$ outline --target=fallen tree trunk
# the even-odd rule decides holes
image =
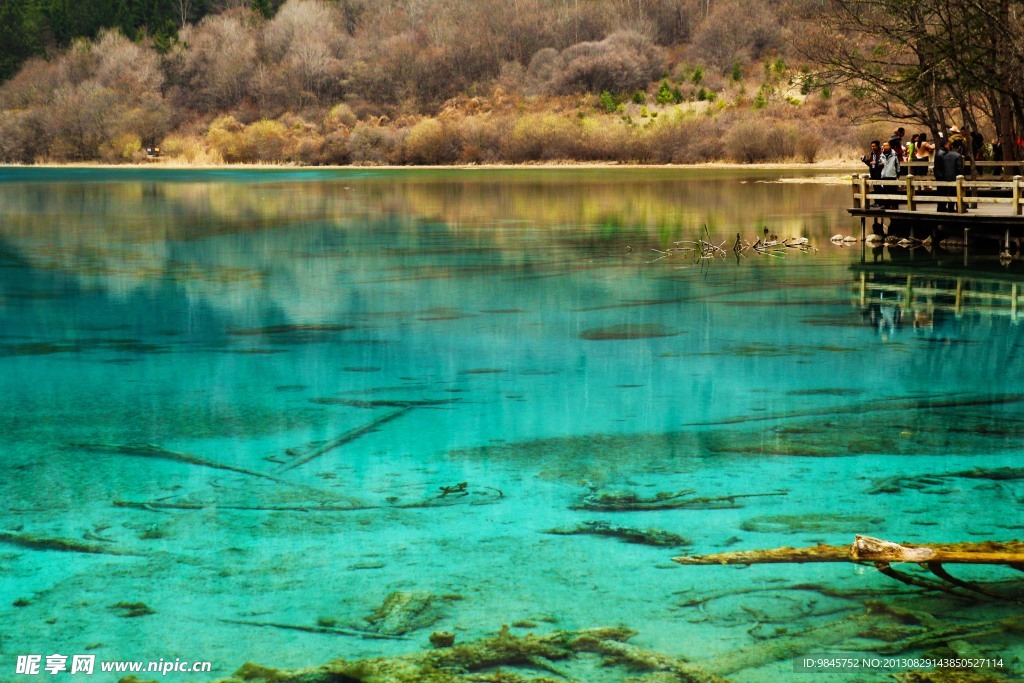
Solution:
[[[849,546],[822,545],[800,548],[783,547],[774,549],[730,552],[706,555],[674,557],[673,561],[686,565],[743,565],[773,563],[842,562],[867,563],[947,563],[1004,565],[1016,568],[1024,566],[1024,542],[1017,541],[944,544],[930,544],[926,546],[903,545],[867,536],[857,535],[854,543]]]

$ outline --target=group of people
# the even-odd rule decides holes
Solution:
[[[934,161],[934,180],[939,181],[955,181],[956,177],[964,173],[964,158],[967,154],[967,132],[952,126],[949,137],[942,136],[937,144],[930,142],[926,133],[914,134],[908,144],[904,145],[905,129],[899,126],[887,142],[871,141],[869,153],[861,157],[861,161],[867,165],[871,180],[897,180],[908,173],[918,177],[927,175],[929,165]],[[955,212],[956,207],[954,202],[939,202],[938,212]],[[876,208],[897,208],[898,201],[885,200],[871,205]],[[955,196],[955,187],[938,188],[941,196]],[[976,149],[981,147],[981,134],[973,133],[971,137]],[[886,193],[885,186],[874,186],[872,193]],[[896,188],[889,188],[888,193],[894,193]]]

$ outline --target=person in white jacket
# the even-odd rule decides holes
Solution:
[[[881,175],[881,180],[898,180],[900,171],[900,164],[898,155],[892,148],[889,142],[885,142],[882,146],[881,162],[882,166]],[[897,208],[899,202],[891,201],[886,201],[884,204],[885,208]],[[897,188],[888,185],[885,189],[886,193],[891,194],[896,192]]]

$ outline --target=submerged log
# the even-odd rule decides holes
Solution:
[[[141,556],[140,554],[119,550],[106,546],[78,541],[74,539],[51,537],[45,537],[32,534],[5,532],[0,531],[0,543],[18,546],[35,550],[48,550],[64,552],[72,552],[88,554],[99,554],[129,556]]]
[[[150,511],[173,510],[220,510],[243,511],[276,512],[348,512],[378,509],[382,506],[364,505],[360,504],[344,505],[319,504],[299,505],[263,505],[225,504],[214,502],[205,503],[184,501],[180,502],[152,501],[128,501],[115,499],[112,503],[114,507],[146,510]]]
[[[741,499],[760,497],[788,495],[785,491],[764,493],[741,494],[713,497],[692,497],[693,489],[674,492],[660,492],[651,497],[643,497],[631,491],[595,491],[584,497],[579,505],[572,506],[572,509],[579,509],[607,512],[677,509],[726,509],[742,507],[735,502]]]
[[[686,565],[710,565],[723,564],[742,565],[774,563],[841,562],[868,563],[935,563],[986,564],[1011,566],[1024,565],[1024,542],[1019,541],[942,544],[929,544],[925,546],[903,545],[867,536],[857,535],[854,543],[849,546],[822,545],[800,548],[783,547],[774,549],[731,552],[707,555],[675,557],[673,561]]]
[[[169,450],[153,444],[117,444],[95,443],[72,443],[67,447],[98,453],[158,459],[208,468],[229,471],[290,486],[303,486],[274,476],[245,468],[209,460],[189,453],[183,453]]]
[[[403,636],[355,629],[321,626],[313,626],[243,620],[229,619],[220,619],[221,622],[262,628],[266,627],[289,630],[294,630],[312,633],[351,636],[366,639],[387,639],[408,640]]]
[[[284,472],[305,464],[349,442],[354,440],[388,422],[396,419],[413,410],[414,405],[404,405],[397,409],[380,416],[366,424],[348,431],[315,450],[279,468],[278,472]]]
[[[546,530],[542,533],[561,535],[595,535],[616,538],[628,543],[665,547],[679,548],[691,545],[691,541],[674,533],[654,528],[641,529],[629,527],[616,526],[600,521],[585,521],[575,527],[559,529],[558,528]]]
[[[894,397],[850,405],[838,406],[822,409],[762,414],[753,416],[747,415],[708,422],[683,423],[684,427],[716,426],[820,416],[833,416],[839,414],[858,414],[883,411],[889,412],[921,410],[934,410],[1009,404],[1024,401],[1024,394],[997,394],[993,395],[975,394],[940,394],[933,396],[907,397]]]

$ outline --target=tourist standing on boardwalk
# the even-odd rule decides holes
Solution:
[[[927,175],[928,166],[931,156],[935,151],[935,145],[927,141],[927,133],[922,133],[914,146],[913,157],[914,164],[912,167],[911,173],[916,176],[923,176]]]
[[[861,161],[868,166],[870,179],[875,180],[880,180],[882,168],[880,141],[875,140],[870,143],[870,150],[868,154],[861,157]],[[881,187],[876,185],[872,187],[872,193],[878,193],[882,191]],[[879,206],[877,200],[871,206]]]
[[[934,177],[936,181],[942,182],[946,181],[943,160],[948,150],[948,142],[941,139],[936,148],[934,164]],[[939,202],[936,208],[937,212],[947,212],[949,206],[947,202]],[[947,188],[941,187],[937,189],[939,197],[948,195]]]
[[[905,129],[900,127],[894,131],[890,139],[889,144],[892,149],[897,156],[898,160],[902,163],[905,157],[905,149],[903,144],[903,140],[905,136]]]
[[[943,179],[949,182],[953,182],[964,173],[964,162],[962,153],[964,144],[962,139],[956,139],[951,142],[949,150],[942,157],[941,162],[943,170]],[[956,193],[956,187],[948,187],[945,194],[951,197],[955,197]],[[956,212],[957,210],[955,203],[951,202],[946,205],[946,211],[951,212]]]
[[[898,180],[900,171],[900,163],[898,155],[889,142],[882,144],[881,163],[882,163],[881,180]],[[884,203],[885,208],[896,208],[899,202],[890,201]],[[895,193],[898,189],[894,187],[886,187],[885,191],[888,193]]]
[[[919,134],[913,134],[910,142],[906,145],[905,149],[904,162],[901,175],[905,175],[909,172],[914,172],[912,164],[920,136]]]

